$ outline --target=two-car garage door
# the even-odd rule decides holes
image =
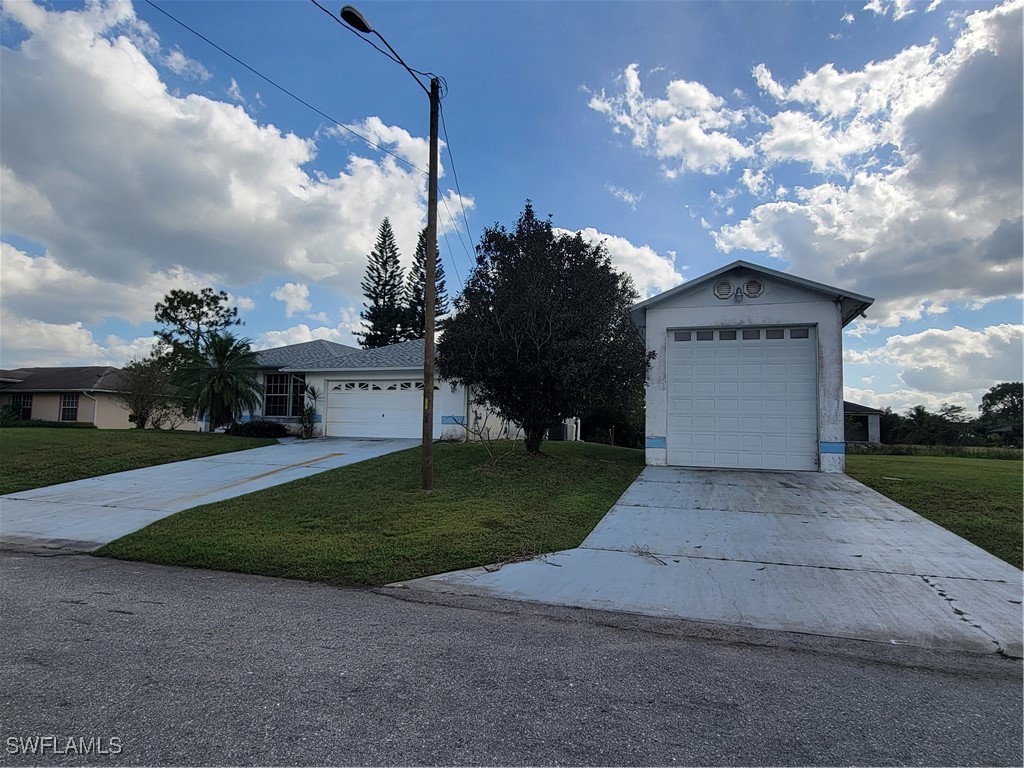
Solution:
[[[369,380],[327,381],[326,418],[325,435],[340,437],[368,437],[415,438],[422,436],[423,382],[405,379],[370,381]]]
[[[779,327],[677,330],[669,332],[667,363],[667,461],[669,465],[703,467],[817,470],[817,347],[814,327]]]

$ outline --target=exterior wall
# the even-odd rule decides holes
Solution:
[[[94,424],[100,429],[127,429],[135,427],[129,420],[129,411],[123,404],[119,402],[110,393],[97,393],[91,396],[85,395],[80,396],[79,405],[79,420],[82,420],[82,403],[89,401],[90,397],[96,397],[93,405],[95,416]]]
[[[90,423],[101,429],[127,429],[133,426],[128,420],[128,410],[108,393],[90,393],[79,392],[77,422]],[[60,421],[62,393],[37,393],[32,393],[32,419],[50,421]],[[4,402],[10,402],[9,393]]]
[[[32,410],[32,418],[41,420],[52,421],[60,421],[60,395],[49,393],[33,393]]]
[[[815,325],[818,348],[818,416],[819,472],[843,472],[845,468],[845,451],[842,368],[842,335],[841,312],[838,304],[815,292],[775,280],[760,273],[741,271],[722,276],[736,284],[753,277],[765,284],[763,294],[754,300],[746,297],[740,302],[717,299],[712,292],[713,283],[697,286],[692,293],[683,292],[646,309],[646,348],[657,353],[650,370],[646,394],[646,461],[648,465],[663,466],[667,464],[667,391],[666,382],[667,342],[669,331],[677,329],[759,326]]]

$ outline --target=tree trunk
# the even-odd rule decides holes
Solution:
[[[525,427],[525,447],[528,454],[533,455],[540,455],[540,446],[542,442],[545,430],[543,426],[530,425]]]

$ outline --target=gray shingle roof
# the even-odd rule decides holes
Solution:
[[[424,340],[413,340],[375,349],[361,350],[354,350],[348,353],[319,359],[307,359],[300,365],[289,365],[285,370],[296,372],[316,370],[351,370],[422,369],[424,358]]]
[[[315,369],[322,362],[359,351],[357,348],[325,340],[313,340],[313,341],[290,345],[256,352],[260,367],[271,368],[305,369],[311,366]]]
[[[26,392],[61,391],[65,392],[80,391],[118,391],[120,382],[120,369],[110,366],[89,366],[87,367],[50,367],[28,368],[0,371],[0,379],[18,379],[11,383],[0,384],[0,390],[7,392],[17,391]]]

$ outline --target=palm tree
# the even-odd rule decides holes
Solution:
[[[262,388],[259,377],[258,360],[247,339],[240,339],[229,333],[212,333],[205,339],[199,352],[186,362],[179,370],[181,390],[187,404],[198,413],[208,412],[211,430],[234,423],[246,409],[251,412],[258,410],[262,401]]]

